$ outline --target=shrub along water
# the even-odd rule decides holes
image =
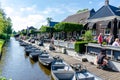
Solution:
[[[0,40],[0,54],[2,52],[2,48],[5,42],[5,40],[1,39]]]

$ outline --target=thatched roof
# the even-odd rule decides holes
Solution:
[[[86,22],[89,17],[94,13],[96,12],[92,9],[92,10],[85,11],[80,13],[77,13],[73,15],[68,16],[67,18],[62,21],[63,22],[68,22],[82,24],[86,24],[88,22]]]

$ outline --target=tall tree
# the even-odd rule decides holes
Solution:
[[[46,18],[47,22],[51,22],[49,21],[54,20],[50,17],[48,17]]]
[[[8,38],[8,35],[12,33],[12,22],[9,16],[8,18],[7,18],[5,13],[3,9],[0,8],[0,34],[6,34]]]

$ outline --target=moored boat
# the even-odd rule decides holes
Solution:
[[[79,63],[78,63],[71,65],[74,70],[75,70],[76,74],[76,80],[104,80],[102,79],[96,75],[90,72],[86,69],[86,67]]]
[[[43,52],[40,50],[35,50],[35,51],[29,54],[29,56],[32,60],[37,61],[38,61],[38,56]]]
[[[54,80],[76,80],[75,73],[75,72],[70,65],[66,63],[63,59],[57,58],[52,62],[51,67],[51,73]]]
[[[50,66],[54,59],[53,58],[50,54],[45,51],[43,51],[38,57],[39,62],[43,65],[46,66]]]
[[[25,53],[28,57],[29,55],[29,54],[36,51],[36,50],[40,50],[34,47],[30,47],[32,48],[27,48],[25,49]]]

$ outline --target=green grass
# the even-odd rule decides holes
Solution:
[[[0,40],[0,53],[2,49],[2,48],[4,44],[5,40],[1,39]]]

